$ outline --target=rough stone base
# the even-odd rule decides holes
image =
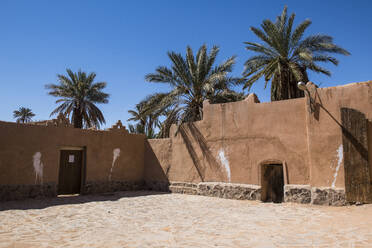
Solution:
[[[343,189],[323,188],[319,188],[313,187],[311,191],[311,203],[314,204],[321,205],[338,206],[342,206],[347,204],[346,199],[345,190]]]
[[[258,185],[240,184],[213,182],[192,183],[180,182],[171,182],[169,185],[169,191],[173,193],[177,193],[197,195],[210,196],[230,199],[249,200],[261,200],[261,187]],[[344,189],[322,188],[311,187],[310,185],[284,185],[284,202],[291,202],[305,204],[311,204],[335,206],[341,206],[346,205],[345,193]]]
[[[311,186],[309,185],[294,185],[288,184],[284,186],[284,202],[293,202],[298,203],[307,204],[311,202]]]
[[[165,192],[169,192],[169,182],[155,181],[146,181],[145,184],[145,189],[147,190],[160,191]]]
[[[261,200],[261,187],[257,185],[210,182],[195,183],[179,182],[159,182],[155,181],[146,183],[142,181],[135,182],[117,181],[87,181],[82,190],[82,194],[106,193],[118,191],[151,190],[196,195],[211,196],[229,199],[248,200]],[[344,189],[323,188],[318,188],[307,185],[284,185],[284,202],[306,203],[310,203],[319,205],[342,206],[347,204]],[[54,183],[46,183],[37,185],[0,185],[0,201],[19,200],[29,198],[34,198],[53,197],[57,196],[57,185]]]
[[[213,182],[209,183],[198,183],[198,195],[211,196],[225,198],[229,199],[248,200],[261,200],[261,187],[257,185],[242,184],[222,183],[216,183]]]
[[[179,193],[186,194],[197,195],[198,193],[198,188],[197,190],[198,184],[196,183],[176,182],[171,182],[170,186],[169,187],[169,191],[173,193]]]
[[[43,183],[45,184],[29,185],[0,185],[0,201],[20,200],[28,198],[34,198],[55,197],[57,194],[57,189],[56,184],[52,183]]]
[[[144,182],[142,181],[135,182],[119,181],[89,181],[87,182],[86,182],[82,190],[82,194],[83,194],[106,193],[118,191],[128,191],[141,190],[145,188]]]
[[[224,198],[228,199],[249,200],[259,200],[260,198],[261,187],[257,185],[239,184],[226,183],[212,182],[192,183],[178,182],[171,182],[169,188],[170,192],[175,193],[189,194],[196,195],[210,196]]]

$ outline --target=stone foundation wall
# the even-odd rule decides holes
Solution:
[[[129,191],[142,190],[146,187],[143,181],[132,182],[122,181],[89,181],[87,182],[86,182],[82,190],[81,189],[82,194],[87,194],[104,193],[120,191]]]
[[[286,202],[305,203],[309,203],[319,205],[342,206],[347,204],[345,196],[345,189],[323,188],[312,187],[309,185],[284,185],[284,201]]]
[[[198,183],[198,195],[211,196],[225,198],[229,199],[246,200],[261,200],[261,187],[257,185],[242,184],[220,183]]]
[[[298,203],[307,204],[311,202],[311,186],[309,185],[290,185],[290,184],[284,186],[284,202],[293,202]]]
[[[0,201],[22,200],[23,199],[32,198],[57,197],[57,188],[58,186],[54,183],[43,183],[45,184],[29,185],[0,185]],[[120,191],[131,191],[142,190],[147,189],[143,181],[130,182],[126,181],[92,181],[86,183],[81,190],[81,194],[87,194],[106,193]],[[168,187],[163,186],[162,188],[155,188],[151,190],[162,191]]]
[[[317,188],[313,187],[311,191],[312,198],[311,203],[314,204],[322,205],[339,206],[343,206],[347,204],[345,190],[343,189],[323,188]]]
[[[45,184],[29,185],[0,185],[0,201],[22,200],[23,199],[32,198],[57,197],[57,188],[58,186],[54,183],[43,183]],[[143,181],[132,182],[122,181],[95,181],[91,182],[87,182],[83,187],[80,194],[85,194],[106,193],[118,191],[131,191],[142,190],[146,189],[145,185]],[[164,188],[152,189],[155,190],[161,191],[167,187],[162,186]]]
[[[82,190],[82,194],[109,193],[109,192],[122,191],[149,190],[176,193],[217,197],[229,199],[246,200],[261,200],[261,186],[257,185],[210,182],[195,183],[179,182],[159,182],[155,181],[151,182],[138,181],[134,182],[120,181],[87,181]],[[344,189],[322,188],[311,187],[310,185],[284,185],[284,202],[293,202],[297,203],[336,206],[342,206],[347,204]],[[29,198],[34,198],[53,197],[57,196],[57,185],[53,183],[46,183],[35,185],[0,185],[0,201],[19,200]]]
[[[229,199],[246,200],[261,200],[261,187],[258,185],[225,183],[211,182],[193,183],[181,182],[171,182],[169,185],[167,192],[196,195],[211,196]],[[342,206],[347,204],[344,189],[322,188],[312,187],[309,185],[284,185],[284,202],[291,202],[305,204],[310,204],[336,206]],[[164,184],[162,188],[166,187]]]
[[[178,182],[172,182],[169,187],[169,191],[173,193],[180,193],[187,194],[208,196],[224,198],[228,199],[249,200],[260,200],[261,196],[261,187],[257,185],[239,184],[224,183],[212,182],[192,183]]]
[[[155,191],[169,192],[169,186],[170,186],[169,182],[157,181],[146,181],[145,184],[145,188],[146,190]]]
[[[45,184],[27,185],[0,185],[0,201],[4,201],[19,200],[30,198],[36,198],[53,197],[57,196],[57,189],[56,184],[52,183],[43,183]]]

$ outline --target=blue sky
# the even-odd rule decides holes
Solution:
[[[108,85],[105,91],[110,94],[109,104],[99,105],[106,118],[106,126],[110,126],[120,119],[124,122],[129,118],[127,111],[148,94],[168,90],[165,86],[145,82],[144,75],[153,72],[157,66],[170,64],[165,52],[171,50],[183,53],[188,44],[196,50],[205,42],[209,47],[215,44],[220,46],[219,63],[232,55],[238,55],[233,74],[241,75],[244,61],[253,54],[244,49],[243,41],[258,41],[248,27],[253,26],[258,27],[264,18],[273,19],[282,12],[284,5],[288,5],[288,11],[296,13],[296,24],[308,18],[313,22],[306,34],[322,33],[333,36],[336,43],[350,51],[352,56],[339,56],[340,62],[339,66],[326,65],[333,73],[332,77],[314,74],[310,74],[310,79],[323,87],[335,86],[354,82],[372,80],[371,53],[372,45],[372,1],[367,0],[349,1],[344,0],[334,1],[315,0],[309,1],[281,1],[277,0],[257,1],[218,0],[214,1],[200,0],[112,1],[77,0],[51,1],[34,1],[2,0],[0,4],[0,97],[1,101],[0,120],[12,121],[12,111],[22,106],[31,108],[36,115],[35,120],[48,119],[51,111],[56,107],[55,98],[47,95],[44,85],[48,83],[56,83],[56,74],[64,74],[66,68],[96,72],[98,81],[106,81]],[[269,101],[269,89],[264,90],[262,79],[252,89],[262,101]]]

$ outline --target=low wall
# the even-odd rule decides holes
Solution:
[[[169,192],[175,193],[218,197],[227,199],[244,200],[261,200],[261,186],[256,185],[210,182],[193,183],[183,182],[171,182],[169,186]],[[308,185],[285,185],[284,190],[284,202],[289,202],[305,204],[327,205],[330,206],[343,206],[347,204],[345,198],[345,192],[343,189],[321,188],[312,187]]]
[[[11,200],[41,196],[56,196],[58,187],[60,159],[60,151],[69,148],[79,148],[85,151],[85,162],[83,166],[83,173],[81,193],[87,193],[104,192],[127,189],[136,189],[144,186],[144,146],[145,136],[129,134],[125,129],[115,129],[107,131],[84,130],[67,127],[31,125],[0,122],[0,200]]]

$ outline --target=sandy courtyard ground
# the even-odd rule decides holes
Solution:
[[[120,192],[115,194],[107,195],[82,196],[39,200],[31,200],[0,203],[0,247],[138,247],[372,247],[372,205],[340,207],[332,207],[292,204],[276,204],[222,199],[209,197],[174,194],[155,194],[148,192]]]

